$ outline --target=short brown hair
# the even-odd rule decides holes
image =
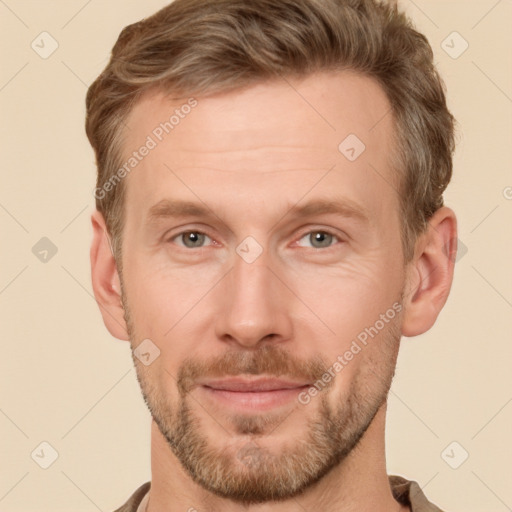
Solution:
[[[415,30],[410,20],[392,3],[376,0],[200,0],[176,0],[152,16],[123,29],[113,49],[108,65],[88,90],[86,102],[86,133],[95,151],[98,171],[97,187],[101,188],[115,173],[122,161],[122,138],[124,123],[134,104],[142,94],[152,89],[198,96],[230,91],[263,81],[285,77],[305,77],[317,71],[352,70],[377,80],[387,95],[395,125],[395,147],[390,158],[399,173],[399,194],[402,223],[402,244],[405,262],[413,256],[415,238],[425,230],[429,218],[443,203],[442,195],[451,178],[454,143],[454,119],[446,105],[443,83],[433,63],[433,52],[425,36]],[[121,181],[113,190],[96,200],[96,207],[103,214],[118,264],[121,264],[121,241],[124,219],[123,207],[124,185]]]

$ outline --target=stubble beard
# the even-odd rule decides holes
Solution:
[[[377,363],[369,356],[354,377],[346,396],[334,407],[328,397],[334,388],[324,389],[307,406],[297,402],[294,410],[283,417],[275,414],[231,415],[225,432],[229,442],[237,435],[241,440],[227,448],[227,443],[215,443],[205,431],[203,421],[219,421],[204,412],[204,408],[191,393],[194,388],[194,379],[206,369],[215,369],[217,375],[261,374],[290,375],[290,371],[276,371],[281,364],[288,370],[300,364],[290,362],[291,355],[275,345],[267,345],[257,352],[229,352],[213,366],[187,359],[180,368],[177,379],[179,399],[175,404],[151,381],[151,367],[144,367],[132,354],[143,397],[155,422],[175,456],[194,481],[213,494],[245,505],[287,500],[299,496],[339,465],[351,454],[371,424],[380,408],[384,406],[394,374],[400,336],[399,321],[397,317],[374,343],[379,343],[384,354]],[[291,439],[278,449],[265,446],[265,437],[277,433],[280,428],[287,428],[286,421],[289,416],[301,421],[296,415],[307,412],[309,407],[317,407],[317,413],[306,418],[305,435]],[[302,364],[300,374],[291,372],[290,376],[319,375],[323,363],[316,361],[308,365]],[[132,347],[139,339],[124,297],[125,318]],[[343,378],[343,371],[336,377]],[[202,412],[202,418],[194,410]]]

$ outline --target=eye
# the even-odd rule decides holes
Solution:
[[[326,231],[320,230],[316,230],[308,233],[300,238],[299,245],[303,245],[300,242],[305,240],[310,243],[310,247],[319,249],[326,248],[330,247],[336,241],[340,241],[340,239],[335,235]]]
[[[181,241],[181,243],[177,242],[177,246],[178,245],[188,248],[201,248],[207,239],[211,242],[210,237],[203,233],[196,231],[189,231],[180,233],[172,238],[171,241]]]

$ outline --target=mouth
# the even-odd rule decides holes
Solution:
[[[284,406],[295,400],[300,392],[308,388],[311,384],[303,382],[269,378],[248,379],[234,378],[206,381],[200,383],[199,388],[207,397],[218,405],[241,411],[263,411]]]

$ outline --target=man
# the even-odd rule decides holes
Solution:
[[[107,328],[114,337],[130,341],[141,391],[152,415],[152,480],[139,488],[119,511],[155,512],[194,511],[437,511],[414,482],[386,474],[384,442],[386,399],[394,373],[401,335],[416,336],[430,329],[446,301],[452,283],[457,219],[441,198],[452,174],[453,122],[428,42],[395,6],[371,0],[217,0],[177,0],[153,16],[122,30],[108,66],[88,90],[86,131],[96,153],[98,173],[91,253],[93,289]]]

